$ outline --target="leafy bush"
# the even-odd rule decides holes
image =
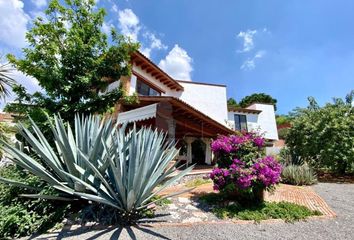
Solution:
[[[264,144],[265,140],[261,137],[254,133],[242,133],[242,135],[221,136],[216,140],[212,142],[212,150],[218,155],[218,167],[214,168],[209,177],[214,181],[214,189],[238,195],[239,198],[250,199],[256,201],[263,201],[263,189],[269,190],[280,181],[281,166],[273,157],[269,156],[263,157],[264,153]]]
[[[178,151],[171,143],[166,143],[164,133],[145,128],[138,130],[135,127],[127,132],[125,127],[120,128],[112,124],[111,118],[102,120],[97,116],[81,117],[75,116],[75,132],[71,130],[70,123],[65,129],[64,122],[55,115],[52,129],[57,148],[51,147],[46,138],[33,121],[32,124],[33,135],[27,128],[20,124],[19,128],[21,134],[32,148],[30,155],[4,142],[4,150],[13,157],[14,162],[40,178],[60,192],[60,196],[54,196],[50,194],[26,194],[22,196],[38,198],[64,200],[85,199],[117,209],[121,217],[128,223],[134,222],[140,217],[143,210],[152,202],[148,201],[161,191],[182,177],[191,170],[192,166],[173,176],[176,166],[168,164],[177,157]],[[23,187],[23,183],[13,182],[9,183]]]
[[[0,123],[0,139],[4,141],[9,142],[12,134],[13,136],[16,132],[15,128],[5,123],[1,122]],[[1,149],[0,150],[0,161],[3,156],[3,153]]]
[[[286,137],[286,142],[291,155],[299,157],[313,166],[319,168],[331,168],[334,172],[342,174],[354,171],[354,109],[352,105],[354,94],[354,90],[347,96],[346,101],[339,99],[334,99],[334,103],[328,103],[324,106],[320,107],[313,98],[309,98],[309,106],[306,108],[298,108],[293,112],[292,125]]]
[[[0,184],[0,238],[10,238],[24,236],[32,234],[36,232],[41,232],[50,229],[56,224],[62,221],[69,207],[68,202],[58,202],[42,199],[37,199],[33,200],[26,198],[18,197],[19,193],[31,192],[31,188],[26,190],[18,187]],[[40,186],[44,188],[44,192],[53,191],[47,188],[39,178],[31,174],[29,174],[15,166],[10,166],[0,169],[0,177],[10,178],[24,183],[32,187],[36,187]]]
[[[317,182],[317,178],[316,175],[312,169],[306,164],[300,165],[295,165],[291,164],[284,167],[283,168],[281,176],[283,184],[284,183],[295,185],[311,185]]]
[[[289,128],[282,128],[278,130],[278,133],[279,139],[286,139],[287,133],[288,135]]]

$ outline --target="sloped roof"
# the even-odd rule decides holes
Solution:
[[[133,63],[135,63],[136,66],[140,66],[143,70],[150,74],[162,83],[172,90],[181,91],[185,88],[181,85],[179,83],[166,73],[164,71],[148,58],[138,51],[136,51],[136,52],[132,54],[131,59]]]
[[[228,106],[228,111],[231,112],[249,113],[250,114],[258,114],[262,112],[261,110],[252,109],[237,107],[232,106]]]

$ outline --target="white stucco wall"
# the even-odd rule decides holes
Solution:
[[[254,109],[263,111],[258,115],[258,123],[261,128],[265,134],[265,138],[271,139],[278,140],[278,135],[276,123],[275,116],[274,106],[269,104],[260,104],[256,103],[248,107],[250,109]]]
[[[200,111],[222,124],[226,125],[227,115],[227,103],[226,88],[225,86],[200,84],[192,82],[178,82],[184,87],[184,91],[179,94],[181,95],[175,95],[175,97],[178,97]]]
[[[265,138],[274,140],[278,140],[278,134],[276,125],[274,107],[273,105],[265,104],[260,104],[256,103],[258,104],[253,104],[247,108],[250,109],[259,110],[263,111],[258,114],[254,114],[237,112],[228,112],[228,125],[234,129],[235,124],[234,121],[234,114],[237,114],[246,115],[247,122],[247,126],[249,131],[257,131],[264,135]]]

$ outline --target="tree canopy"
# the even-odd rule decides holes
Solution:
[[[277,100],[270,96],[270,95],[263,93],[254,93],[254,94],[244,97],[239,103],[240,106],[244,108],[254,103],[264,103],[273,104],[274,106],[275,112],[277,108],[276,106]]]
[[[239,107],[239,105],[235,99],[231,97],[231,99],[230,97],[227,101],[227,105],[233,107]]]
[[[104,9],[97,9],[96,5],[94,0],[83,1],[79,0],[65,0],[65,4],[60,4],[58,0],[52,0],[45,12],[46,17],[34,19],[33,26],[25,36],[30,46],[23,49],[23,58],[17,58],[12,55],[8,55],[9,61],[19,70],[29,76],[36,78],[44,91],[29,95],[23,88],[17,89],[18,99],[21,103],[29,105],[25,100],[30,100],[30,105],[42,108],[50,114],[59,112],[64,119],[72,119],[75,113],[103,113],[113,106],[122,95],[121,89],[116,89],[109,92],[104,91],[110,82],[117,80],[122,76],[131,75],[130,54],[137,50],[140,45],[131,42],[112,29],[110,39],[102,30],[105,13]]]

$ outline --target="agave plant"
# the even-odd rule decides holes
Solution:
[[[20,166],[37,176],[62,193],[60,197],[37,194],[23,194],[23,196],[35,198],[45,198],[63,200],[79,198],[110,206],[117,209],[125,214],[130,215],[146,208],[154,196],[189,172],[193,166],[175,173],[177,163],[171,166],[170,162],[176,158],[178,151],[173,144],[167,142],[164,133],[148,128],[136,129],[135,127],[127,131],[126,126],[120,127],[114,125],[110,119],[101,119],[97,116],[82,117],[76,116],[74,121],[75,131],[72,130],[69,124],[65,125],[60,117],[54,115],[54,122],[52,128],[55,143],[55,147],[51,146],[44,135],[32,120],[31,125],[31,131],[21,124],[18,125],[20,134],[24,137],[30,147],[31,152],[27,152],[21,147],[16,147],[2,141],[4,151],[11,156],[13,161]],[[22,187],[28,187],[24,184],[7,179],[0,178],[0,181]]]

